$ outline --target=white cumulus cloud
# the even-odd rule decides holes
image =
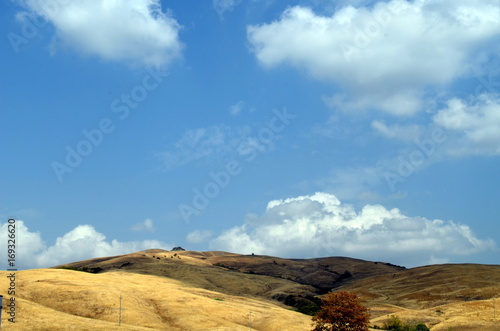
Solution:
[[[62,236],[57,238],[53,245],[47,245],[39,232],[34,233],[29,230],[24,221],[17,219],[16,224],[17,249],[16,266],[19,269],[41,268],[98,257],[117,255],[131,253],[137,251],[154,248],[170,249],[174,245],[155,240],[150,240],[121,242],[117,240],[107,240],[105,235],[95,230],[94,226],[88,225],[80,225]],[[7,259],[6,250],[0,251],[0,267],[5,270]],[[0,236],[7,239],[8,224],[3,224],[0,228]]]
[[[118,1],[96,0],[92,1],[78,0],[69,0],[65,1],[57,0],[20,0],[18,1],[28,12],[21,13],[41,16],[54,26],[56,34],[52,44],[52,48],[70,47],[84,54],[96,56],[106,60],[117,61],[122,61],[149,66],[162,66],[166,65],[181,54],[182,46],[178,35],[181,27],[168,11],[162,11],[160,0],[128,0]]]
[[[258,60],[264,67],[271,68],[285,64],[306,72],[314,78],[335,83],[344,90],[344,94],[336,94],[327,102],[332,106],[348,111],[370,108],[377,108],[396,115],[411,115],[418,111],[423,105],[425,87],[443,86],[462,76],[471,72],[472,68],[479,65],[478,54],[491,48],[500,32],[500,8],[496,0],[480,0],[472,2],[463,0],[417,1],[392,0],[387,2],[379,2],[371,7],[359,7],[347,6],[338,10],[330,16],[317,15],[312,9],[301,6],[290,7],[284,11],[279,19],[270,23],[248,26],[247,31],[248,39]]]
[[[372,260],[383,260],[411,266],[427,264],[438,259],[453,259],[459,257],[495,249],[495,242],[490,239],[478,239],[469,226],[452,221],[430,220],[423,217],[412,217],[404,215],[397,209],[388,209],[381,205],[366,205],[358,211],[351,205],[342,204],[334,195],[323,193],[316,193],[313,195],[270,201],[264,214],[259,217],[252,217],[250,222],[229,229],[211,241],[211,248],[242,253],[254,253],[290,257],[347,256]]]

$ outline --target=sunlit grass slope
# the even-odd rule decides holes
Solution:
[[[5,329],[22,330],[142,330],[150,329],[165,330],[248,330],[251,314],[253,330],[306,330],[311,326],[310,317],[278,306],[271,302],[224,294],[190,286],[178,281],[163,277],[130,273],[120,271],[95,274],[69,270],[47,269],[38,269],[17,272],[17,298],[18,302],[16,324],[9,323],[4,312],[2,320]],[[123,297],[122,326],[118,328],[119,306],[119,295]],[[0,283],[1,288],[7,288],[7,278],[3,277]]]
[[[421,321],[432,327],[432,331],[449,330],[458,331],[462,330],[495,331],[500,331],[500,265],[459,264],[425,266],[401,271],[396,273],[362,279],[354,283],[343,285],[341,289],[354,292],[364,298],[367,304],[372,310],[372,323],[380,325],[391,315],[396,315],[404,319]],[[496,320],[495,315],[495,302],[496,304]]]

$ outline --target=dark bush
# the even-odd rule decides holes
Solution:
[[[430,331],[430,330],[425,324],[421,323],[419,324],[415,327],[415,331]]]
[[[284,298],[280,296],[275,298],[281,301],[286,305],[297,308],[298,311],[304,314],[313,316],[321,310],[321,300],[311,295],[308,295],[305,297],[298,295],[294,295],[290,294]]]
[[[429,331],[430,329],[423,323],[410,322],[406,322],[402,321],[399,317],[392,315],[384,324],[383,329],[387,330],[402,331]]]

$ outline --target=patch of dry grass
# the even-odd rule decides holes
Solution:
[[[367,278],[342,287],[342,289],[355,292],[364,299],[372,314],[372,323],[380,326],[392,315],[396,315],[403,319],[425,322],[433,331],[448,330],[486,330],[496,331],[500,330],[500,313],[494,320],[493,299],[500,294],[500,265],[484,265],[462,264],[460,265],[437,265],[421,267],[402,271],[396,274]],[[500,299],[497,299],[497,310],[500,310]]]
[[[95,259],[77,262],[63,265],[67,268],[101,268],[105,270],[117,270],[135,273],[165,277],[181,281],[192,286],[232,295],[269,299],[278,294],[288,293],[299,294],[314,294],[315,288],[285,279],[262,275],[248,274],[230,270],[230,269],[213,265],[220,258],[231,258],[240,256],[244,259],[249,257],[223,252],[196,252],[188,251],[174,252],[159,250],[149,250],[145,252],[140,252],[103,259]]]
[[[2,324],[13,330],[141,330],[149,329],[170,330],[247,330],[249,322],[249,313],[252,312],[254,330],[306,330],[310,328],[310,317],[288,310],[266,301],[224,294],[189,286],[181,282],[162,277],[129,273],[119,271],[100,274],[91,274],[77,271],[50,269],[37,269],[17,272],[17,279],[17,323],[13,325],[7,321],[8,316],[3,312]],[[119,295],[123,295],[123,325],[118,327]],[[3,277],[0,282],[0,287],[7,288],[7,278]]]

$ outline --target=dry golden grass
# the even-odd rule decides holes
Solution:
[[[394,274],[366,278],[355,283],[346,285],[340,288],[356,293],[364,299],[372,314],[372,323],[381,326],[391,315],[395,315],[405,320],[421,321],[432,327],[432,331],[449,330],[489,330],[496,331],[500,330],[500,299],[497,300],[497,320],[494,319],[493,298],[500,295],[500,265],[477,265],[469,264],[428,266],[410,269]]]
[[[316,290],[311,286],[299,284],[290,280],[268,276],[242,273],[213,265],[219,257],[238,256],[242,255],[223,252],[172,252],[161,250],[150,250],[119,256],[81,261],[64,265],[67,268],[85,267],[90,268],[101,268],[106,271],[111,270],[125,271],[131,273],[135,273],[165,277],[181,281],[186,284],[196,287],[232,295],[269,299],[279,293],[310,294]]]
[[[372,324],[381,326],[391,315],[395,315],[406,321],[416,321],[425,323],[433,331],[446,331],[450,330],[457,331],[467,330],[488,331],[496,331],[500,330],[500,318],[493,319],[493,303],[491,299],[471,302],[461,303],[453,303],[426,309],[407,309],[400,307],[388,305],[379,305],[381,304],[370,305],[372,310],[378,317],[371,319]]]
[[[364,299],[372,314],[372,323],[380,326],[393,314],[405,320],[425,322],[433,331],[450,330],[500,330],[500,318],[493,319],[493,298],[500,294],[500,266],[476,265],[442,265],[421,267],[402,271],[389,265],[345,258],[334,258],[303,260],[290,260],[264,256],[245,256],[224,252],[172,252],[161,250],[150,250],[120,256],[101,258],[67,264],[68,268],[101,268],[97,274],[61,269],[42,269],[17,272],[18,304],[16,326],[7,322],[8,315],[3,314],[3,324],[14,330],[247,330],[249,326],[249,315],[252,311],[253,330],[310,330],[312,325],[310,316],[295,312],[271,298],[278,294],[314,294],[315,288],[292,281],[294,276],[303,281],[316,275],[318,266],[327,272],[353,270],[357,276],[338,288],[356,293]],[[119,299],[123,295],[123,326],[117,326]],[[263,272],[273,276],[242,273],[246,271]],[[7,277],[1,277],[0,286],[7,288]],[[218,262],[227,267],[214,266]],[[500,298],[497,303],[500,316]],[[362,279],[371,274],[377,275]],[[319,277],[325,277],[324,271]]]
[[[181,282],[162,277],[136,274],[118,271],[99,274],[92,274],[70,270],[38,269],[17,272],[17,316],[15,325],[7,321],[8,316],[3,312],[2,324],[12,330],[152,330],[247,330],[249,323],[249,313],[252,312],[254,330],[309,330],[311,323],[310,317],[281,307],[271,302],[229,295],[192,287]],[[119,295],[123,295],[123,319],[122,326],[118,327]],[[1,288],[7,288],[7,278],[3,277],[0,282]]]
[[[351,281],[370,276],[397,272],[402,269],[383,263],[378,263],[343,257],[337,257],[310,259],[285,259],[269,256],[250,256],[218,251],[207,252],[185,251],[174,252],[157,249],[152,249],[146,251],[112,257],[94,259],[67,264],[62,267],[98,270],[103,271],[116,270],[169,277],[197,287],[234,295],[261,297],[268,299],[290,294],[299,295],[316,295],[318,289],[327,290],[338,284],[339,276],[348,270],[352,275]]]

